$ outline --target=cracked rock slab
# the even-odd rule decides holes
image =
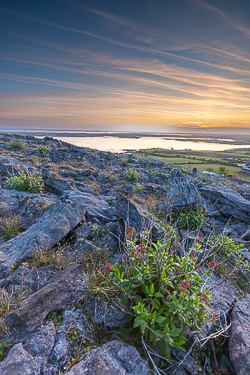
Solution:
[[[20,234],[13,239],[10,240],[0,246],[0,277],[4,277],[8,275],[15,263],[21,263],[25,258],[29,256],[38,249],[41,250],[46,251],[53,247],[55,244],[63,238],[82,221],[86,212],[84,206],[68,201],[66,202],[59,202],[49,207],[41,218],[26,231]]]
[[[15,330],[19,332],[31,332],[40,325],[41,325],[46,317],[51,311],[60,310],[69,305],[76,303],[88,290],[88,282],[81,265],[76,264],[72,264],[62,272],[43,288],[29,297],[21,304],[20,308],[8,314],[5,319],[7,325],[11,330]]]

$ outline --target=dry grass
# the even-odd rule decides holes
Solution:
[[[1,227],[3,232],[2,237],[6,239],[9,239],[11,236],[16,235],[17,235],[20,229],[20,216],[16,215],[11,216],[5,217],[0,219],[0,227]]]
[[[26,297],[25,292],[21,291],[22,290],[16,291],[14,293],[13,289],[10,291],[5,290],[7,289],[1,288],[0,289],[0,337],[4,335],[7,331],[7,327],[4,320],[7,314],[8,314],[12,311],[16,310],[20,304]]]
[[[47,251],[36,249],[38,250],[31,255],[31,259],[29,260],[29,264],[36,268],[38,268],[47,265],[54,265],[60,272],[67,268],[68,266],[76,261],[76,258],[71,257],[67,257],[64,251],[60,249],[54,249]]]

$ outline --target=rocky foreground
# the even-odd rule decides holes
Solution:
[[[73,375],[216,374],[230,374],[243,375],[250,374],[250,309],[248,251],[250,236],[250,185],[231,181],[222,177],[208,177],[198,173],[184,172],[179,168],[172,169],[159,161],[139,160],[129,156],[81,148],[47,137],[42,140],[36,138],[2,134],[0,138],[0,211],[0,375],[52,375],[65,374]],[[184,351],[176,345],[171,345],[171,355],[165,360],[161,359],[157,345],[152,346],[129,331],[129,319],[127,306],[111,296],[108,289],[100,295],[99,273],[107,278],[114,264],[122,265],[127,260],[126,245],[128,229],[136,236],[146,228],[151,242],[166,238],[174,231],[174,253],[180,257],[191,257],[198,249],[197,263],[201,269],[205,269],[208,259],[213,270],[206,279],[204,289],[213,313],[214,321],[209,320],[197,330],[187,325]],[[20,185],[12,185],[13,178],[23,176],[40,176],[41,190],[37,192],[20,190]],[[227,240],[227,250],[223,246],[212,255],[208,245],[211,238],[222,238]],[[189,285],[182,282],[182,289]]]

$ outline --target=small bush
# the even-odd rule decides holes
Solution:
[[[178,225],[180,228],[192,230],[197,230],[202,224],[206,224],[207,223],[204,217],[204,212],[202,208],[192,207],[188,207],[184,209],[180,215],[178,222]]]
[[[132,187],[132,190],[136,193],[140,192],[144,192],[144,186],[146,186],[142,183],[143,184],[137,183],[136,185]]]
[[[133,168],[129,168],[129,170],[127,172],[127,176],[129,181],[133,182],[137,182],[138,181],[139,173],[135,170]]]
[[[42,177],[38,176],[34,173],[23,173],[19,176],[15,176],[7,179],[7,185],[8,183],[10,189],[15,189],[21,191],[27,191],[31,193],[42,193],[44,187],[44,183],[43,182]]]
[[[51,149],[48,147],[44,145],[40,145],[42,146],[39,146],[36,152],[41,155],[46,155],[51,152]]]
[[[23,150],[24,148],[24,146],[23,142],[15,141],[10,141],[9,144],[9,148],[12,149],[16,149]]]
[[[180,259],[178,256],[171,254],[171,238],[151,245],[147,240],[145,235],[142,236],[142,242],[138,245],[133,228],[128,228],[127,244],[128,248],[128,257],[122,267],[108,263],[105,268],[109,274],[109,280],[118,290],[124,305],[128,307],[129,317],[134,329],[139,329],[145,340],[159,347],[161,355],[169,359],[171,346],[182,348],[186,341],[186,324],[196,329],[210,312],[207,302],[210,297],[207,290],[202,291],[201,287],[206,277],[212,274],[210,270],[197,273],[196,268],[197,255],[192,253]],[[195,252],[200,252],[198,245]]]
[[[12,236],[17,234],[20,229],[20,216],[13,215],[13,216],[2,218],[0,221],[0,227],[2,228],[3,232],[3,238],[8,239]]]

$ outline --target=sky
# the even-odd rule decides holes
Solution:
[[[250,1],[244,0],[88,0],[45,0],[41,1],[27,0],[0,0],[0,129],[87,130],[197,132],[250,133]]]

